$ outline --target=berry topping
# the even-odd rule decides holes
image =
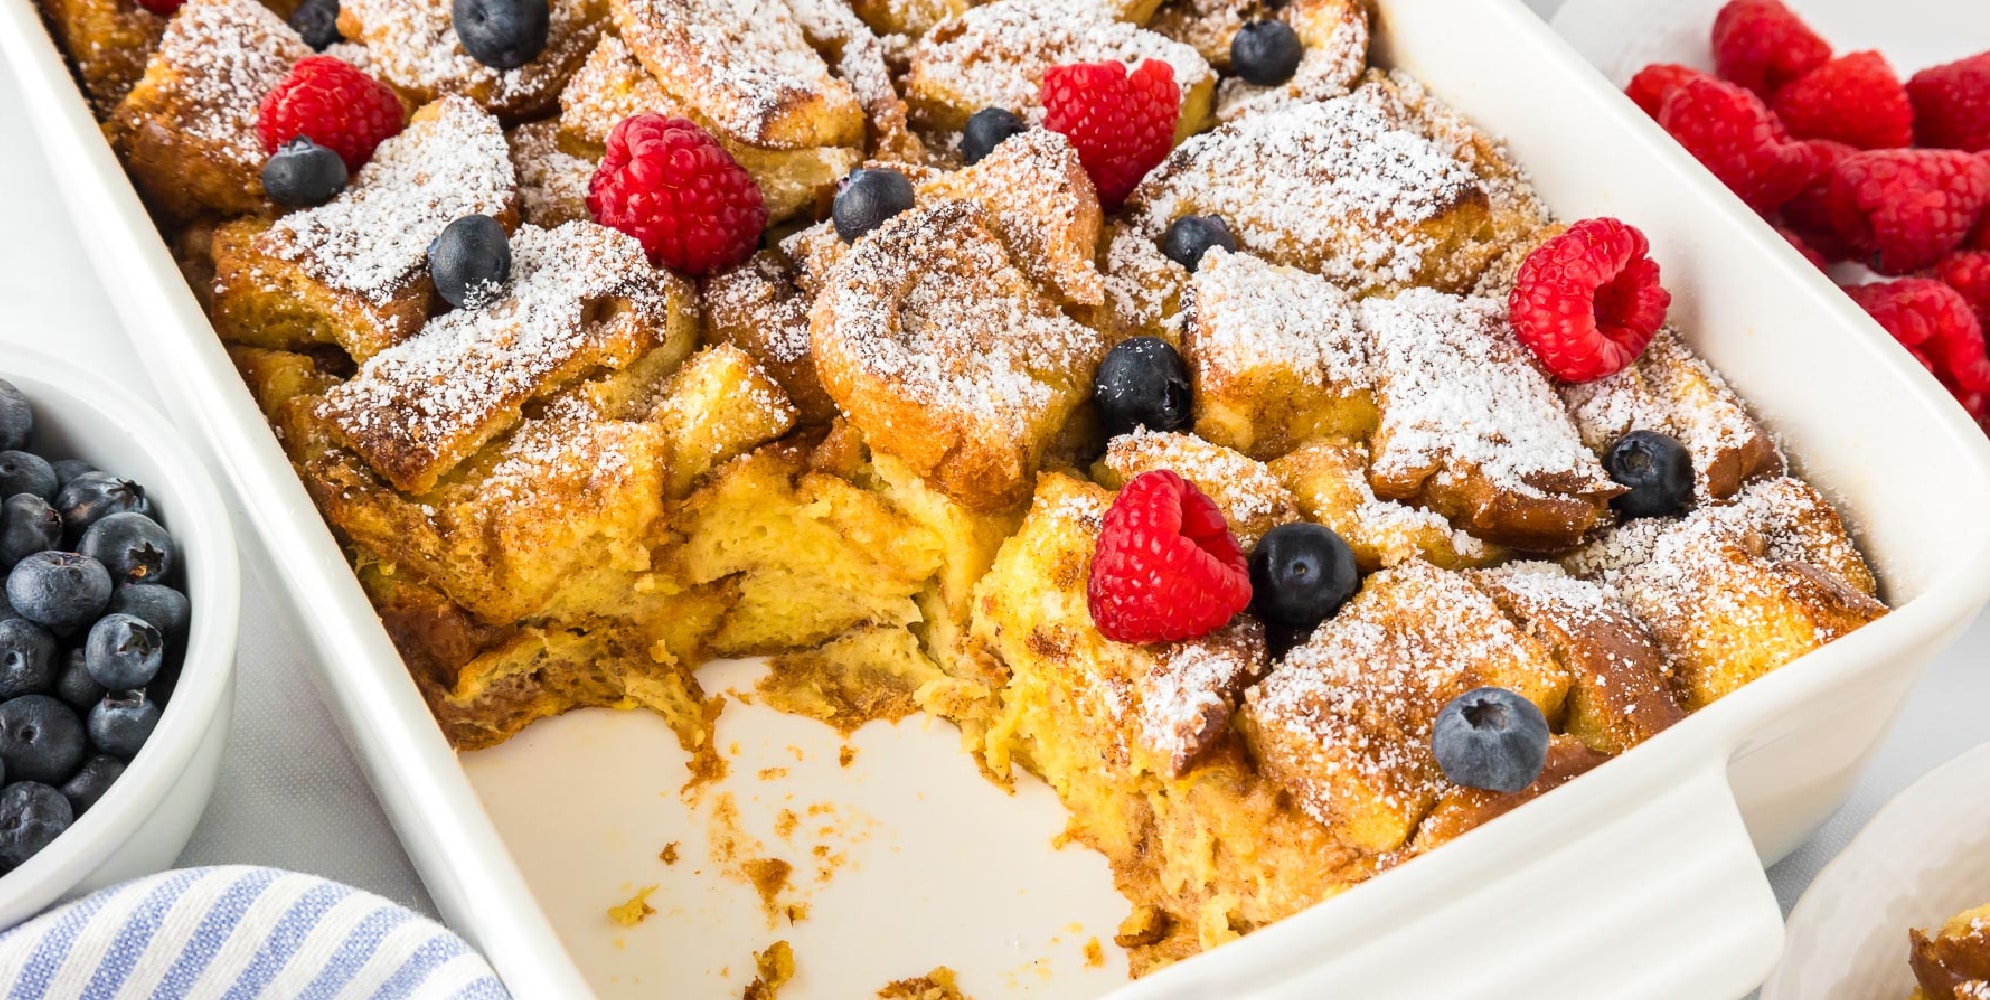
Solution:
[[[113,513],[130,512],[150,515],[151,506],[142,486],[134,481],[101,472],[90,472],[78,476],[62,486],[53,504],[63,518],[66,538],[77,539],[98,520]]]
[[[53,500],[59,491],[58,479],[51,465],[37,455],[23,451],[0,451],[0,497],[10,497],[17,494],[29,494],[44,500]]]
[[[1238,250],[1237,241],[1225,221],[1218,216],[1186,215],[1174,220],[1163,233],[1162,250],[1165,255],[1192,272],[1197,269],[1204,255],[1213,247],[1220,247],[1233,253]]]
[[[1003,108],[989,107],[976,112],[967,120],[959,145],[959,150],[966,165],[976,164],[1007,138],[1026,132],[1029,127],[1017,115]]]
[[[379,143],[401,132],[404,122],[402,105],[392,89],[338,58],[319,55],[297,61],[286,78],[263,98],[257,128],[265,153],[275,153],[283,144],[301,136],[338,153],[349,171],[357,171],[371,156]]]
[[[55,471],[60,484],[66,486],[69,482],[86,473],[97,471],[88,461],[77,459],[66,459],[53,462],[52,467]]]
[[[190,604],[185,595],[171,587],[152,583],[135,583],[120,586],[115,589],[107,607],[107,613],[120,613],[132,615],[151,624],[170,640],[186,635],[190,620]]]
[[[1109,211],[1117,210],[1145,175],[1164,160],[1171,149],[1180,113],[1180,92],[1170,65],[1150,58],[1130,72],[1124,63],[1112,61],[1055,66],[1045,73],[1041,90],[1045,127],[1068,137],[1096,188],[1100,203]]]
[[[1772,108],[1792,135],[1802,139],[1834,140],[1861,149],[1898,148],[1914,144],[1914,111],[1907,92],[1887,60],[1877,51],[1863,51],[1833,59],[1776,92]]]
[[[1768,99],[1779,89],[1831,59],[1831,46],[1779,0],[1731,0],[1717,14],[1712,31],[1712,49],[1717,72],[1722,78],[1745,87]]]
[[[1661,107],[1658,121],[1678,142],[1738,196],[1758,212],[1776,209],[1801,191],[1815,170],[1809,151],[1801,144],[1791,140],[1758,96],[1738,86],[1712,79],[1689,79],[1679,84]]]
[[[138,6],[152,13],[162,16],[169,16],[175,13],[183,4],[185,0],[135,0]]]
[[[57,548],[62,538],[62,521],[59,513],[42,498],[28,494],[17,494],[0,503],[0,573],[8,570],[27,556]]]
[[[7,600],[21,616],[63,635],[90,624],[101,614],[110,597],[112,582],[106,569],[94,559],[68,552],[51,551],[34,554],[22,559],[8,574],[5,585]]]
[[[1829,264],[1826,258],[1808,243],[1795,231],[1784,226],[1779,225],[1772,227],[1809,262],[1820,270],[1825,270]]]
[[[1628,488],[1627,492],[1611,500],[1611,506],[1624,518],[1669,517],[1682,514],[1692,506],[1694,498],[1694,472],[1691,455],[1677,439],[1653,431],[1637,430],[1625,435],[1612,445],[1605,457],[1605,467],[1614,481]]]
[[[25,448],[34,424],[32,410],[24,395],[12,383],[0,378],[0,450],[15,450]]]
[[[100,685],[110,690],[127,690],[147,686],[158,673],[164,662],[165,640],[160,631],[147,622],[132,615],[113,613],[100,618],[90,629],[85,646],[85,665],[91,677]]]
[[[339,154],[306,138],[299,137],[286,142],[265,162],[261,176],[265,191],[271,200],[282,206],[294,208],[314,207],[328,202],[345,188],[350,175],[345,162]]]
[[[1626,95],[1652,118],[1657,118],[1665,100],[1684,82],[1694,79],[1714,79],[1705,73],[1679,64],[1653,64],[1645,67],[1634,76],[1625,88]]]
[[[1177,431],[1189,425],[1191,417],[1191,383],[1186,364],[1175,348],[1160,338],[1142,336],[1124,340],[1109,350],[1094,374],[1094,404],[1108,439],[1142,427],[1159,432]]]
[[[1250,603],[1252,593],[1245,558],[1215,503],[1175,472],[1163,469],[1146,472],[1128,481],[1104,516],[1087,590],[1088,607],[1099,632],[1110,640],[1138,643],[1178,641],[1199,637],[1222,627]]]
[[[1933,276],[1958,291],[1969,304],[1982,327],[1990,331],[1990,252],[1967,251],[1952,255],[1938,264],[1933,271]],[[0,549],[0,565],[4,565],[4,551]]]
[[[1909,274],[1931,266],[1961,246],[1970,234],[1990,200],[1990,161],[1952,150],[1901,149],[1860,152],[1837,161],[1823,200],[1833,231],[1876,270],[1888,275]]]
[[[1621,370],[1638,358],[1664,321],[1671,297],[1660,282],[1660,268],[1649,256],[1648,242],[1639,230],[1612,218],[1579,221],[1532,252],[1520,267],[1509,301],[1510,320],[1516,333],[1552,375],[1569,382],[1590,382]]]
[[[1837,142],[1818,140],[1803,144],[1811,162],[1811,179],[1800,192],[1782,207],[1782,218],[1785,226],[1800,237],[1806,246],[1828,261],[1850,260],[1857,254],[1835,231],[1826,199],[1835,165],[1840,161],[1859,152],[1856,148]]]
[[[1551,733],[1543,712],[1526,697],[1500,687],[1480,687],[1451,700],[1440,710],[1433,729],[1433,751],[1447,779],[1460,786],[1504,793],[1518,792],[1534,782],[1544,765]]]
[[[1986,393],[1990,393],[1990,359],[1986,359],[1983,330],[1962,293],[1937,280],[1904,279],[1895,281],[1851,286],[1845,290],[1856,302],[1939,379],[1973,417],[1985,416]]]
[[[65,703],[80,713],[87,713],[107,692],[90,674],[87,667],[87,651],[81,647],[75,647],[65,656],[63,666],[54,685],[54,694]]]
[[[452,19],[456,34],[464,50],[478,62],[499,70],[516,69],[536,59],[545,48],[550,34],[550,8],[547,0],[453,0]]]
[[[893,169],[873,168],[855,170],[841,183],[832,203],[832,220],[838,236],[846,243],[850,243],[875,229],[889,219],[912,208],[915,202],[915,192],[910,180],[903,174]]]
[[[603,160],[590,180],[587,196],[588,209],[597,222],[637,238],[653,263],[691,275],[703,275],[737,264],[754,252],[768,217],[760,189],[749,174],[712,137],[688,120],[645,112],[622,120],[610,133]]]
[[[427,247],[428,269],[438,295],[451,305],[460,308],[480,308],[499,299],[510,284],[512,257],[508,234],[496,219],[486,215],[474,214],[455,219]]]
[[[1990,52],[1984,52],[1958,61],[1922,70],[1909,80],[1906,86],[1914,107],[1917,137],[1921,145],[1975,151],[1990,151]]]
[[[1261,537],[1249,558],[1249,576],[1252,589],[1252,609],[1265,623],[1307,633],[1331,616],[1359,589],[1360,575],[1352,549],[1338,534],[1326,527],[1307,521],[1279,525]]]
[[[0,763],[4,764],[5,777],[11,782],[32,781],[59,783],[73,775],[87,753],[84,726],[74,711],[55,698],[38,693],[9,699],[0,705]],[[0,830],[4,830],[5,822],[0,820]]]
[[[87,760],[73,777],[61,786],[60,791],[69,801],[75,814],[80,816],[96,803],[121,776],[125,768],[124,762],[106,755],[97,755]]]
[[[340,11],[340,0],[304,0],[290,15],[287,22],[313,50],[321,52],[329,46],[344,39],[336,24]]]
[[[1230,71],[1251,84],[1261,86],[1276,86],[1287,82],[1292,78],[1304,54],[1303,44],[1292,27],[1284,21],[1275,19],[1261,19],[1244,23],[1234,36],[1229,49]]]
[[[78,541],[76,551],[103,564],[115,584],[136,583],[157,583],[170,579],[177,566],[178,556],[176,543],[163,527],[148,516],[133,512],[121,512],[105,516],[85,531]]]
[[[0,698],[10,698],[49,690],[59,676],[60,660],[57,641],[47,631],[26,620],[16,618],[0,621]]]
[[[90,710],[88,720],[89,743],[101,752],[127,761],[134,757],[148,740],[158,723],[161,713],[157,704],[142,690],[110,693]]]
[[[0,791],[0,863],[10,868],[23,864],[71,826],[74,820],[73,806],[63,794],[46,783],[16,780]],[[163,0],[145,0],[147,5],[161,4]]]

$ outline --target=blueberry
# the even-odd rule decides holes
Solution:
[[[305,0],[291,14],[288,20],[289,24],[301,37],[304,42],[316,51],[322,52],[327,47],[344,39],[335,22],[341,10],[339,0]]]
[[[116,583],[135,583],[158,582],[170,579],[177,567],[178,555],[176,544],[168,532],[145,514],[122,512],[105,516],[89,527],[78,541],[76,551],[103,564]]]
[[[453,0],[452,15],[455,31],[464,50],[480,63],[501,70],[515,69],[536,59],[546,46],[550,31],[550,12],[547,0]]]
[[[1605,459],[1605,465],[1612,479],[1630,491],[1613,499],[1610,504],[1624,518],[1677,516],[1691,507],[1694,497],[1694,473],[1691,456],[1680,442],[1663,434],[1640,430],[1626,434],[1611,447]]]
[[[53,504],[63,517],[66,538],[77,539],[96,521],[112,513],[127,512],[150,514],[151,506],[143,486],[133,481],[102,472],[90,472],[78,476],[61,487]]]
[[[1163,236],[1162,249],[1165,255],[1192,272],[1198,269],[1201,260],[1210,249],[1220,247],[1230,252],[1238,251],[1238,244],[1224,220],[1215,216],[1188,215],[1179,218],[1170,224]]]
[[[56,697],[80,713],[87,713],[108,691],[91,676],[87,666],[87,652],[81,645],[68,651],[63,657],[63,667],[55,682],[54,691]]]
[[[57,679],[60,659],[56,640],[47,631],[24,619],[15,618],[0,622],[0,699],[47,691]]]
[[[149,623],[130,615],[113,613],[100,618],[90,629],[85,645],[87,670],[99,684],[110,690],[127,690],[145,687],[155,678],[164,662],[165,640],[160,631]]]
[[[104,753],[129,761],[137,754],[157,726],[161,714],[157,705],[142,691],[111,692],[90,711],[88,727],[90,743]]]
[[[133,583],[119,586],[114,590],[106,610],[110,612],[128,614],[144,620],[159,630],[170,642],[183,638],[187,633],[190,617],[190,603],[186,596],[172,587],[148,583]]]
[[[95,467],[86,460],[78,459],[65,459],[53,462],[51,465],[56,474],[59,485],[65,485],[79,476],[86,473],[96,471]]]
[[[1291,26],[1281,20],[1265,19],[1245,23],[1233,38],[1230,49],[1230,68],[1233,73],[1256,86],[1273,86],[1283,84],[1292,78],[1303,56],[1304,46]]]
[[[121,776],[126,765],[115,757],[99,754],[88,759],[71,779],[59,789],[69,801],[75,814],[80,816],[96,803]]]
[[[58,478],[52,466],[38,455],[24,451],[0,451],[0,497],[10,497],[17,494],[30,494],[50,502],[56,497],[59,486]]]
[[[27,620],[19,612],[15,610],[7,598],[5,592],[4,579],[0,579],[0,621],[15,620]]]
[[[56,548],[61,541],[63,524],[60,515],[42,498],[26,493],[11,496],[0,502],[0,571],[7,570],[27,556]]]
[[[429,271],[438,294],[451,305],[460,308],[479,308],[499,299],[511,280],[512,256],[508,236],[500,223],[490,216],[474,214],[455,219],[431,242],[427,250]]]
[[[315,207],[327,203],[344,190],[349,180],[347,165],[338,153],[307,138],[299,137],[286,142],[266,160],[261,173],[261,178],[265,192],[274,203],[291,208]]]
[[[1542,711],[1525,697],[1501,687],[1480,687],[1447,702],[1438,715],[1433,732],[1433,751],[1447,778],[1457,785],[1499,792],[1517,792],[1535,781],[1544,764],[1551,733]]]
[[[1109,438],[1143,427],[1156,431],[1175,431],[1189,425],[1191,394],[1188,370],[1179,353],[1165,341],[1152,337],[1136,337],[1121,342],[1109,350],[1094,376],[1094,403]]]
[[[1016,115],[1006,109],[991,107],[975,112],[967,121],[959,145],[960,154],[967,165],[973,165],[987,156],[995,147],[1008,138],[1026,132],[1029,127]]]
[[[875,229],[894,216],[912,208],[915,202],[914,188],[908,178],[898,171],[889,169],[857,169],[852,172],[841,185],[832,202],[832,219],[839,237],[849,244]]]
[[[1360,588],[1360,575],[1352,549],[1336,532],[1317,524],[1300,522],[1277,526],[1260,538],[1249,559],[1249,574],[1253,590],[1252,608],[1263,621],[1308,631],[1331,616]]]
[[[55,698],[40,694],[30,694],[0,703],[0,759],[6,778],[59,784],[73,775],[87,752],[85,728],[76,712]]]
[[[0,791],[0,862],[11,868],[22,865],[69,828],[74,821],[73,807],[67,797],[49,784],[28,780],[13,782]]]
[[[5,585],[8,600],[21,616],[44,626],[59,635],[65,635],[94,621],[107,605],[113,587],[110,575],[97,560],[69,552],[52,551],[28,555],[12,568]]]
[[[25,448],[32,433],[34,421],[32,409],[24,394],[10,382],[0,378],[0,450],[15,450]]]

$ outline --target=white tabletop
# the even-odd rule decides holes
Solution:
[[[238,711],[218,790],[182,861],[186,864],[236,863],[269,865],[317,874],[366,888],[426,912],[433,908],[309,679],[305,645],[258,538],[244,534],[245,577]],[[76,232],[58,199],[10,81],[0,83],[0,192],[0,340],[87,359],[148,400],[155,397],[101,291]],[[1985,618],[1933,666],[1848,801],[1817,836],[1769,873],[1787,910],[1815,874],[1877,808],[1913,779],[1968,748],[1990,740],[1990,617]],[[1545,15],[1561,0],[1527,0]]]

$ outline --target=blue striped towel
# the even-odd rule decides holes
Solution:
[[[318,878],[264,868],[230,866],[178,870],[125,883],[52,910],[0,936],[0,1000],[182,998],[221,1000],[507,1000],[508,995],[485,961],[450,931],[380,897]]]

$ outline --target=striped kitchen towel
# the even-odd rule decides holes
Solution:
[[[318,878],[264,868],[229,866],[172,871],[115,886],[53,910],[0,935],[0,1000],[182,998],[221,1000],[506,1000],[507,994],[485,961],[450,931],[380,897]]]

